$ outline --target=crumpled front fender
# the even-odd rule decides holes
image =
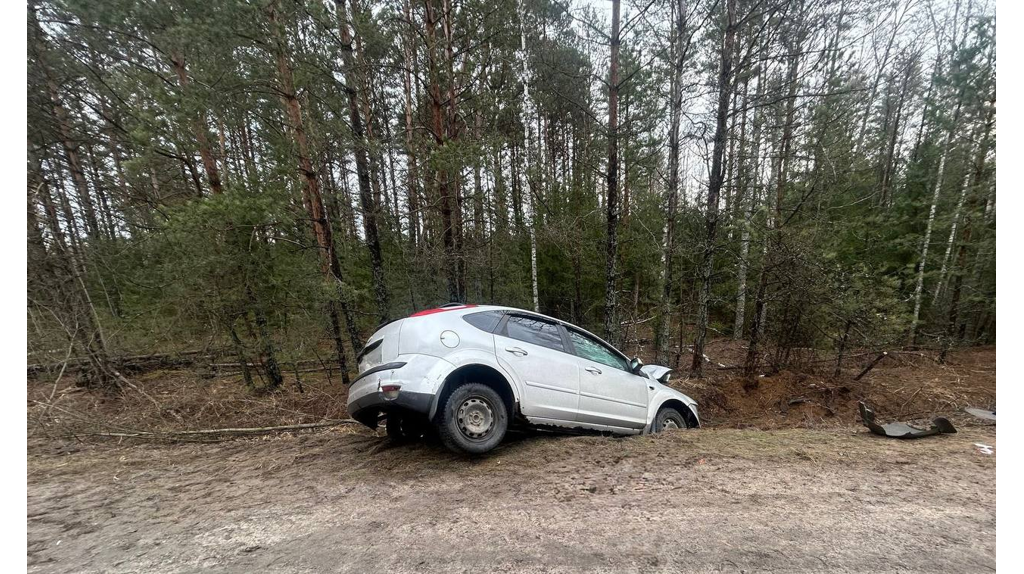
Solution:
[[[644,432],[649,432],[653,425],[654,420],[658,412],[663,406],[670,401],[677,401],[691,412],[699,428],[700,421],[697,402],[691,398],[684,394],[660,383],[654,382],[653,385],[655,388],[649,402],[648,419],[645,427]]]

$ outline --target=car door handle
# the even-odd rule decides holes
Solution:
[[[601,370],[597,368],[592,366],[589,366],[585,369],[589,372],[595,375],[603,374]]]
[[[507,347],[505,350],[518,356],[527,356],[528,352],[522,348],[516,347]]]

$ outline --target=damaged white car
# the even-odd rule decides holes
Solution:
[[[448,449],[477,455],[493,449],[502,441],[510,425],[529,425],[560,429],[599,431],[625,435],[700,426],[696,401],[666,385],[670,369],[631,360],[595,335],[558,319],[515,308],[451,304],[418,313],[387,324],[374,333],[357,358],[360,373],[349,390],[348,411],[352,417],[374,429],[384,416],[388,435],[398,439],[420,436],[432,425]]]

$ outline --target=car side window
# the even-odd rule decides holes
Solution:
[[[506,335],[511,338],[564,352],[563,341],[558,326],[554,323],[531,317],[515,315],[511,315],[508,319],[505,328]]]
[[[487,332],[492,333],[504,315],[504,311],[483,311],[462,316],[464,320],[477,328]]]
[[[601,343],[588,336],[570,329],[569,334],[577,355],[589,360],[629,372],[629,364],[625,359]]]

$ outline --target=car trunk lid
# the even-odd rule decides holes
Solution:
[[[395,360],[398,354],[401,327],[405,319],[399,319],[383,326],[374,333],[357,356],[358,372],[362,373],[370,369]]]

